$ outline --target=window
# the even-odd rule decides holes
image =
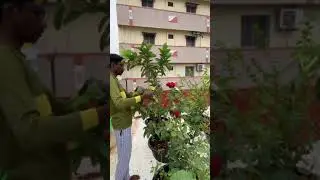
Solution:
[[[171,7],[173,7],[173,5],[174,7],[173,2],[168,2],[168,6]]]
[[[174,39],[174,35],[172,34],[168,34],[168,39]]]
[[[195,47],[196,37],[192,36],[186,36],[186,46],[189,47]]]
[[[191,13],[196,13],[197,5],[198,4],[192,3],[188,3],[190,2],[186,3],[186,12]]]
[[[261,15],[257,15],[253,16],[242,16],[241,19],[241,46],[244,47],[264,47],[268,46],[269,42],[270,21],[270,17],[269,16]]]
[[[143,35],[143,42],[149,44],[155,44],[155,33],[148,33],[144,32]]]
[[[194,67],[192,66],[186,66],[185,69],[185,76],[190,77],[194,77]]]
[[[153,0],[141,0],[143,8],[144,7],[149,7],[153,8],[154,2]]]

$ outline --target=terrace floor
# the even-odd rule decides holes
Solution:
[[[157,161],[154,158],[151,151],[148,146],[147,141],[148,143],[148,139],[144,138],[143,135],[143,129],[145,125],[142,119],[138,118],[133,121],[132,129],[132,133],[133,137],[131,160],[130,165],[130,173],[131,175],[135,174],[140,175],[141,179],[142,180],[152,180],[153,174],[151,173],[152,167],[156,165]],[[110,159],[110,180],[115,180],[115,172],[117,160],[117,155],[116,148],[115,148],[111,150]]]

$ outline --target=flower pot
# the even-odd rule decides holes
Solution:
[[[151,137],[150,139],[149,137],[148,144],[149,147],[152,151],[153,155],[156,160],[163,163],[167,163],[168,161],[167,155],[168,153],[168,142],[166,141],[158,141]]]

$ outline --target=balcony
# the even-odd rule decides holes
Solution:
[[[238,61],[234,61],[231,63],[234,69],[234,73],[236,74],[237,78],[234,85],[240,88],[247,88],[253,86],[252,82],[248,76],[247,68],[249,67],[256,70],[252,64],[250,60],[255,59],[256,63],[263,69],[263,71],[271,73],[274,69],[271,67],[276,67],[281,73],[279,80],[280,83],[285,83],[290,80],[294,79],[297,74],[298,66],[297,62],[292,57],[295,48],[270,48],[265,50],[257,49],[243,49],[240,51],[243,56],[243,63]],[[228,74],[226,70],[222,68],[222,64],[227,61],[227,51],[231,52],[231,50],[219,50],[211,49],[211,61],[213,62],[214,70],[214,76],[224,76]],[[255,71],[255,75],[259,78],[262,72]]]
[[[192,63],[193,64],[202,64],[209,63],[210,61],[210,52],[209,48],[193,47],[173,46],[169,46],[169,47],[171,50],[173,55],[172,58],[172,63],[184,64],[184,63],[188,64]],[[131,49],[131,48],[139,46],[140,45],[124,44],[120,44],[120,49]],[[159,48],[161,48],[161,46],[153,46],[153,52],[157,54],[159,54]]]
[[[194,84],[197,84],[201,82],[201,78],[203,77],[169,77],[167,78],[159,78],[160,83],[163,89],[165,90],[169,90],[169,89],[166,85],[167,82],[178,82],[180,85],[187,82]],[[120,83],[126,90],[130,92],[134,90],[134,87],[139,86],[141,86],[147,88],[147,84],[145,83],[146,79],[144,78],[137,78],[139,79],[132,78],[128,78],[120,81]],[[184,86],[186,87],[182,87],[182,89],[187,90],[191,87]]]
[[[301,5],[320,5],[320,0],[214,0],[210,2],[212,3],[210,4],[217,5],[286,5],[286,4],[290,5],[294,4]]]
[[[118,25],[124,25],[128,26],[130,25],[138,27],[159,28],[163,29],[182,30],[188,31],[209,32],[210,30],[209,17],[201,15],[191,14],[187,13],[175,12],[164,10],[149,8],[130,6],[118,4],[117,6],[118,18]],[[131,7],[132,12],[132,16],[128,14]],[[133,18],[129,20],[129,16]]]

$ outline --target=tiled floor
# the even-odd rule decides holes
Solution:
[[[130,165],[130,171],[131,175],[136,174],[140,175],[141,179],[142,180],[152,180],[153,175],[151,172],[152,166],[155,166],[157,161],[154,158],[150,149],[149,148],[147,143],[148,139],[144,138],[143,135],[143,127],[145,126],[142,119],[136,119],[133,124],[132,128],[133,140],[133,146]],[[110,164],[110,180],[115,180],[114,174],[115,174],[116,165],[117,159],[117,154],[115,150],[111,155]]]

